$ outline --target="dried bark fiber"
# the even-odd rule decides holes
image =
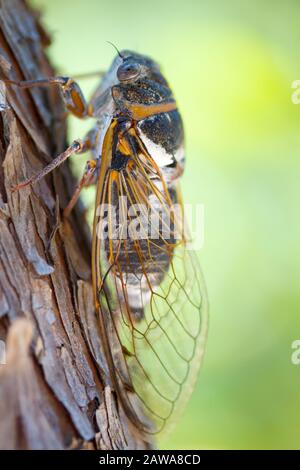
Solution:
[[[108,371],[101,347],[90,282],[90,248],[89,231],[84,221],[83,207],[78,204],[69,222],[62,223],[60,215],[74,188],[74,182],[67,163],[35,185],[12,194],[10,188],[41,168],[66,147],[65,112],[58,92],[55,87],[24,90],[13,87],[5,88],[2,83],[0,90],[0,339],[6,343],[6,365],[0,365],[0,449],[65,449],[69,448],[108,449],[146,448],[147,444],[134,433],[119,409],[117,400],[111,389]],[[49,38],[41,26],[35,12],[23,0],[0,0],[0,77],[18,80],[38,78],[55,74],[45,54],[45,48],[49,43]]]

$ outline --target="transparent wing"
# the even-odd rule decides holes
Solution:
[[[143,404],[145,413],[155,425],[156,431],[161,431],[172,416],[177,415],[189,398],[194,386],[202,360],[207,329],[207,303],[203,280],[199,268],[195,260],[195,255],[185,250],[183,245],[176,249],[168,271],[160,285],[152,290],[149,303],[145,306],[144,317],[138,321],[128,321],[126,314],[120,317],[117,325],[119,337],[126,350],[125,358],[129,369],[134,390]]]

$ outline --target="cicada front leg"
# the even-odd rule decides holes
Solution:
[[[57,76],[59,77],[52,77],[33,80],[18,81],[5,79],[1,80],[8,86],[16,86],[20,88],[26,89],[35,87],[40,86],[49,86],[54,85],[59,86],[65,106],[69,112],[79,118],[84,118],[93,115],[93,111],[91,106],[89,106],[78,83],[69,77]]]

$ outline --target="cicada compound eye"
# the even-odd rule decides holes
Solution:
[[[139,64],[137,63],[131,63],[126,62],[119,66],[119,67],[117,71],[117,77],[119,80],[121,82],[133,80],[139,76],[141,72],[141,68]]]

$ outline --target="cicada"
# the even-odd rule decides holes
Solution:
[[[64,214],[67,218],[82,189],[91,184],[97,184],[93,229],[92,256],[92,277],[95,306],[98,316],[103,346],[111,377],[111,382],[125,413],[134,426],[146,434],[158,433],[180,412],[190,396],[202,361],[207,331],[207,297],[204,283],[195,253],[191,250],[179,185],[185,161],[183,123],[172,92],[157,63],[145,56],[126,50],[118,53],[88,104],[77,83],[68,77],[57,77],[23,82],[5,81],[10,84],[24,87],[52,84],[59,86],[67,109],[77,117],[94,117],[97,123],[83,140],[76,140],[41,172],[16,186],[15,190],[34,183],[73,154],[90,150],[93,156],[87,163],[84,174]]]

